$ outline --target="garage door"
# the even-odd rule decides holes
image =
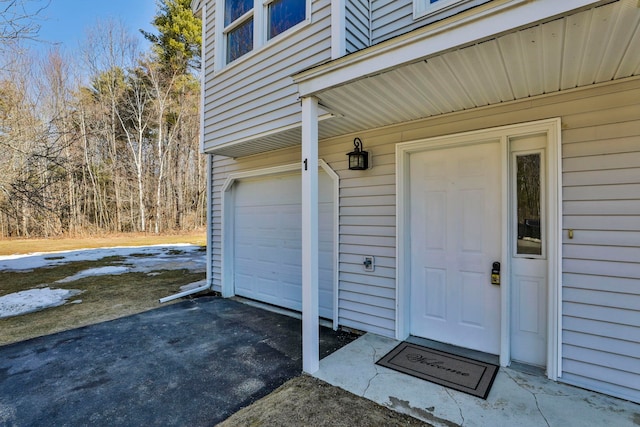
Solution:
[[[298,311],[302,310],[301,223],[301,176],[297,174],[272,176],[265,178],[236,181],[234,188],[234,276],[235,294],[241,296]],[[319,300],[320,304],[319,311],[321,317],[333,319],[334,235],[333,194],[331,178],[324,172],[319,173]]]

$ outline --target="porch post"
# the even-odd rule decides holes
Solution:
[[[302,335],[303,371],[310,374],[316,372],[319,368],[319,308],[318,285],[318,100],[313,97],[302,97],[302,104]]]

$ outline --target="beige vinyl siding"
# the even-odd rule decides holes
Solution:
[[[346,49],[347,53],[352,53],[365,48],[371,45],[370,38],[370,21],[369,0],[348,0],[346,3]]]
[[[217,146],[300,123],[300,109],[296,88],[290,76],[294,73],[330,59],[330,0],[317,0],[312,2],[312,23],[267,43],[230,64],[221,70],[214,72],[213,56],[209,50],[208,57],[209,67],[205,78],[204,129],[205,151]],[[215,33],[213,13],[207,13],[208,37],[208,46],[214,46]]]
[[[372,35],[372,44],[376,44],[432,23],[446,18],[483,3],[487,3],[487,0],[478,0],[467,3],[435,15],[430,17],[415,19],[413,17],[413,0],[386,0],[372,2],[372,17],[371,21]]]

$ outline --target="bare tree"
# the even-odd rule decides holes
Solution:
[[[118,20],[97,23],[88,35],[83,54],[85,69],[80,71],[72,57],[53,50],[42,60],[34,61],[29,54],[12,49],[0,37],[1,62],[12,66],[0,69],[0,183],[0,236],[46,236],[85,233],[153,230],[156,234],[168,230],[202,228],[205,224],[206,202],[204,157],[199,155],[199,82],[189,71],[162,60],[157,51],[164,45],[154,46],[154,51],[145,55],[138,52],[136,40]],[[30,3],[44,5],[44,0],[0,0],[0,12]],[[13,32],[16,43],[31,37],[30,26]],[[24,7],[22,16],[26,17],[29,9]],[[0,18],[8,21],[8,14]]]
[[[0,0],[0,71],[5,70],[11,65],[9,52],[18,48],[21,41],[28,39],[35,39],[40,28],[37,18],[40,13],[44,9],[49,5],[50,0]]]
[[[109,20],[98,22],[87,35],[87,42],[84,48],[84,57],[90,73],[94,76],[93,85],[96,100],[104,106],[103,115],[103,136],[108,144],[108,151],[113,174],[113,190],[115,205],[115,231],[123,231],[123,199],[121,192],[124,178],[119,155],[120,142],[118,136],[121,126],[118,117],[118,109],[124,93],[124,76],[125,70],[134,68],[139,55],[136,39],[131,35],[121,21]]]
[[[144,176],[146,135],[148,132],[148,116],[147,109],[150,103],[146,81],[146,76],[141,68],[131,71],[127,79],[127,85],[121,108],[116,111],[117,116],[125,136],[135,168],[136,174],[140,220],[140,231],[146,231],[146,210]]]

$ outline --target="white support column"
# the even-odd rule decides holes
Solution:
[[[318,285],[318,100],[313,97],[304,97],[302,101],[302,313],[303,371],[310,374],[316,372],[319,368],[319,308]]]

